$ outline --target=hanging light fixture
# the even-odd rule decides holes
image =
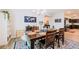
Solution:
[[[42,9],[36,9],[31,12],[35,13],[37,15],[42,15],[46,13],[46,10]]]

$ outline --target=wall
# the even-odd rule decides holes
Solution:
[[[15,23],[17,25],[15,21],[16,20],[14,15],[15,15],[13,11],[12,10],[8,10],[9,14],[8,27],[8,37],[10,34],[12,38],[15,37],[16,32]]]
[[[54,28],[59,29],[60,28],[64,28],[64,11],[56,13],[54,13],[51,18],[50,25],[51,23],[51,27],[54,26]],[[59,23],[57,23],[59,22],[55,23],[55,19],[61,19],[61,22]]]

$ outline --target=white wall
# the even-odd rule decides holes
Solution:
[[[60,28],[64,28],[64,12],[62,11],[63,12],[54,13],[52,16],[50,23],[51,23],[51,27],[54,26],[54,28],[59,29]],[[61,22],[59,23],[57,23],[59,22],[55,23],[55,19],[61,19]]]
[[[23,9],[15,10],[17,9],[13,10],[12,9],[13,15],[13,16],[15,23],[15,30],[21,30],[25,29],[25,26],[30,25],[34,26],[32,25],[38,26],[39,25],[39,21],[45,20],[42,18],[45,16],[41,15],[37,15],[34,13],[33,13],[31,9]],[[32,16],[37,17],[37,22],[35,23],[24,23],[24,16]]]

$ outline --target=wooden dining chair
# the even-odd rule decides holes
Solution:
[[[58,47],[60,47],[60,41],[61,39],[63,45],[64,43],[64,28],[60,28],[58,34],[56,34],[56,40],[58,44]]]
[[[54,50],[54,46],[55,38],[56,30],[49,30],[51,31],[47,31],[46,35],[45,44],[45,48],[48,48],[50,45]]]
[[[59,31],[59,39],[62,39],[62,44],[64,44],[64,28],[60,28]]]
[[[48,30],[46,33],[46,37],[42,39],[38,42],[40,42],[40,48],[46,48],[47,49],[50,45],[54,50],[54,43],[56,32],[56,30]]]

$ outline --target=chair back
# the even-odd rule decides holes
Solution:
[[[62,39],[62,44],[64,44],[64,33],[65,29],[64,28],[60,28],[59,31],[59,39]],[[59,45],[59,42],[58,43]]]
[[[46,39],[45,42],[46,46],[48,46],[53,43],[54,43],[55,38],[55,34],[56,30],[50,30],[52,31],[47,31],[46,35]]]
[[[64,35],[64,28],[60,28],[59,31],[59,35]]]

